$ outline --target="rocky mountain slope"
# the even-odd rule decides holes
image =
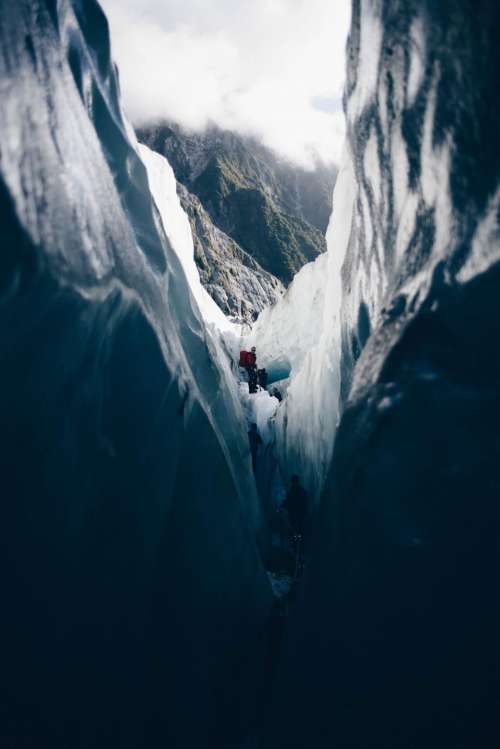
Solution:
[[[240,322],[253,322],[264,308],[273,305],[285,291],[283,284],[273,275],[263,270],[253,257],[242,249],[233,239],[216,227],[199,199],[178,182],[178,190],[181,203],[189,219],[193,236],[195,259],[202,283],[223,312],[230,317]]]
[[[256,260],[263,269],[275,276],[286,286],[304,264],[314,259],[326,249],[325,234],[331,210],[331,202],[336,173],[334,168],[318,164],[315,170],[307,171],[285,161],[253,139],[241,136],[213,127],[200,134],[187,133],[171,123],[142,128],[138,132],[139,139],[153,149],[166,156],[173,168],[179,182],[198,197],[214,224]]]

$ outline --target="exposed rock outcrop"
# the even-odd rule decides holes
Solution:
[[[201,282],[224,313],[232,319],[242,323],[251,324],[263,309],[276,303],[285,291],[283,284],[273,275],[263,270],[251,255],[247,253],[231,238],[215,226],[198,198],[187,190],[182,184],[178,183],[178,190],[182,205],[190,220],[195,250],[195,259],[200,275]]]
[[[324,235],[331,211],[331,197],[336,174],[335,168],[318,163],[314,170],[308,171],[283,160],[255,140],[213,127],[201,134],[187,133],[174,124],[163,124],[138,130],[140,140],[168,158],[179,182],[199,198],[215,225],[234,240],[259,263],[262,268],[271,273],[287,285],[302,266],[317,257],[326,247]]]

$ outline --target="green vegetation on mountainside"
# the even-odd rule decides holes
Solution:
[[[326,249],[325,233],[331,211],[333,188],[336,176],[335,167],[318,164],[314,170],[306,170],[281,158],[254,139],[212,127],[200,134],[188,133],[172,123],[141,129],[139,139],[167,157],[179,182],[199,198],[214,224],[254,258],[263,268],[287,284],[304,264],[314,259]]]
[[[287,285],[304,264],[313,260],[325,249],[325,239],[320,231],[303,220],[279,210],[273,202],[271,190],[264,188],[252,173],[242,172],[237,164],[224,157],[217,157],[211,160],[204,171],[193,184],[193,191],[199,198],[216,224],[257,260],[261,266]]]

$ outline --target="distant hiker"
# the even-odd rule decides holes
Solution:
[[[274,397],[281,403],[283,399],[281,392],[277,389],[279,388],[274,387],[271,393],[272,396]]]
[[[264,390],[268,389],[267,388],[268,380],[268,374],[265,368],[263,368],[258,370],[258,383],[260,387]]]
[[[257,460],[257,455],[259,447],[263,442],[261,437],[258,432],[256,423],[252,423],[249,430],[248,435],[250,445],[250,449],[252,458],[252,464],[254,473],[256,472]]]
[[[305,529],[308,512],[308,497],[307,493],[301,485],[299,476],[295,474],[292,476],[290,489],[288,490],[283,507],[287,510],[292,528],[295,535],[303,537]]]

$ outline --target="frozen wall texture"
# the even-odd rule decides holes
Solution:
[[[184,271],[153,204],[144,167],[120,110],[117,80],[110,58],[107,23],[95,0],[0,3],[0,218],[3,248],[0,263],[0,399],[1,429],[0,578],[2,594],[0,625],[0,737],[10,745],[48,747],[230,746],[248,732],[255,715],[253,699],[264,643],[263,630],[270,606],[270,593],[256,543],[262,521],[251,473],[243,417],[236,394],[226,388],[228,364],[218,364]]]
[[[330,335],[341,344],[341,421],[315,533],[310,542],[310,563],[277,694],[268,747],[363,748],[497,747],[500,737],[500,601],[496,593],[500,556],[500,368],[498,295],[500,291],[498,90],[500,6],[492,1],[354,2],[345,97],[348,133],[345,168],[354,178],[349,230],[339,241],[332,221],[329,247],[342,255],[338,326]],[[317,367],[329,363],[318,356]]]
[[[248,337],[247,346],[257,345],[259,364],[266,367],[272,381],[285,380],[286,398],[275,417],[275,450],[283,476],[287,481],[295,473],[299,473],[316,509],[330,465],[335,437],[341,410],[341,324],[342,290],[341,267],[349,245],[356,184],[350,152],[346,147],[344,161],[338,174],[334,192],[333,210],[327,234],[327,252],[314,262],[303,267],[279,302],[262,312]]]

